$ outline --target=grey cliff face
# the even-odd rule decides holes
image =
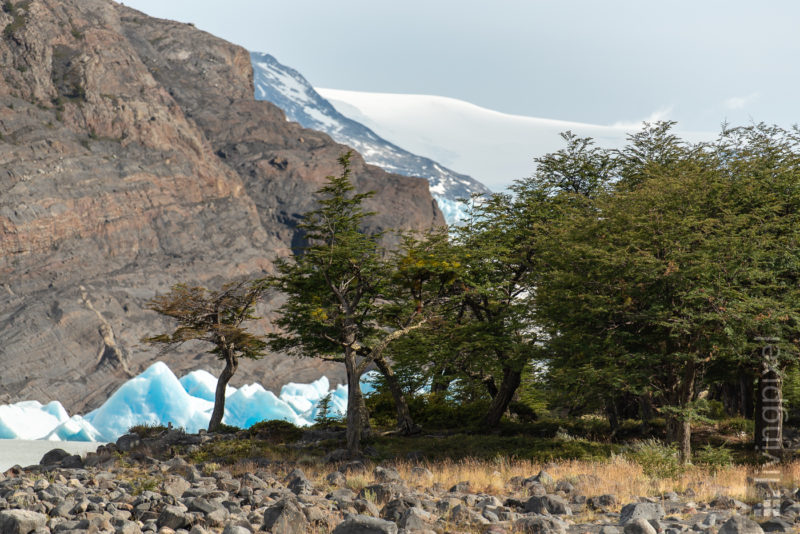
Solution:
[[[161,356],[138,340],[168,327],[156,314],[143,308],[147,299],[179,282],[213,285],[237,276],[271,274],[275,258],[285,256],[302,240],[296,229],[299,215],[313,206],[313,194],[328,175],[338,173],[337,157],[347,149],[324,135],[287,122],[275,105],[254,101],[249,52],[184,24],[156,19],[106,0],[31,0],[0,12],[0,63],[0,287],[0,402],[28,399],[59,400],[72,412],[96,408],[119,384],[160,357],[177,373],[202,366],[215,373],[218,364],[198,346]],[[375,230],[398,226],[418,230],[444,223],[424,181],[388,174],[354,157],[354,181],[359,189],[377,191],[370,208],[379,213],[370,223]],[[266,362],[244,362],[234,381],[259,381],[273,389],[286,381],[315,379],[323,372],[336,379],[341,377],[338,367],[271,354]],[[263,305],[260,329],[270,331],[272,302]]]

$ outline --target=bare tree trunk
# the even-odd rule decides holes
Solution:
[[[405,396],[393,370],[382,355],[374,360],[378,368],[384,377],[392,395],[394,401],[397,417],[397,429],[404,435],[409,435],[418,431],[419,427],[414,424]]]
[[[238,359],[230,352],[226,350],[225,358],[226,364],[218,379],[215,394],[215,399],[214,406],[208,428],[210,432],[216,431],[221,424],[224,415],[226,387],[232,377],[235,373],[238,367]]]
[[[504,367],[503,372],[503,379],[497,393],[494,397],[484,421],[489,428],[497,428],[503,415],[506,411],[515,393],[521,382],[521,371],[515,370],[508,367]]]
[[[345,356],[344,361],[346,369],[348,388],[348,395],[346,425],[347,448],[352,458],[359,455],[362,435],[362,431],[364,424],[364,416],[361,411],[364,407],[364,403],[359,384],[360,376],[357,369],[356,354],[349,346],[345,350]]]
[[[605,410],[611,432],[612,439],[616,434],[619,428],[619,417],[616,403],[615,399],[611,398],[607,398],[605,401]]]

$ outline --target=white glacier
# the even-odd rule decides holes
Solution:
[[[44,405],[37,401],[24,401],[9,405],[0,405],[0,439],[44,439],[54,441],[114,441],[131,427],[138,424],[171,424],[193,433],[207,426],[211,414],[217,379],[207,371],[201,370],[192,371],[179,380],[163,362],[156,362],[139,375],[129,380],[119,387],[101,407],[84,416],[76,415],[70,416],[59,402],[54,401]],[[229,386],[226,390],[225,424],[246,428],[264,420],[284,420],[300,426],[310,426],[317,415],[320,400],[330,394],[328,415],[333,417],[345,414],[347,399],[347,387],[339,385],[331,391],[327,376],[308,384],[286,383],[277,396],[256,383],[236,388]],[[368,373],[362,380],[361,389],[366,393],[374,389]]]

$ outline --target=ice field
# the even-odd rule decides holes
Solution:
[[[101,407],[85,415],[69,415],[60,402],[54,401],[44,405],[37,401],[26,401],[0,406],[0,439],[46,440],[55,441],[114,441],[132,426],[139,424],[169,424],[192,433],[207,427],[213,407],[213,400],[217,379],[205,370],[196,370],[178,379],[164,362],[156,362],[143,372],[120,386]],[[347,386],[338,385],[332,390],[327,377],[323,377],[309,384],[289,383],[284,385],[277,396],[256,383],[237,388],[227,387],[224,424],[247,428],[262,420],[285,420],[300,426],[310,426],[317,415],[319,401],[330,393],[329,416],[342,415],[346,412]],[[360,386],[365,393],[373,389],[366,374]]]

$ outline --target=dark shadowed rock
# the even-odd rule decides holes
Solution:
[[[788,533],[794,531],[794,525],[784,519],[780,518],[773,518],[768,520],[761,523],[760,525],[762,529],[765,533]]]
[[[51,465],[60,464],[62,460],[71,454],[59,448],[57,448],[47,452],[42,458],[39,463],[41,465]]]

